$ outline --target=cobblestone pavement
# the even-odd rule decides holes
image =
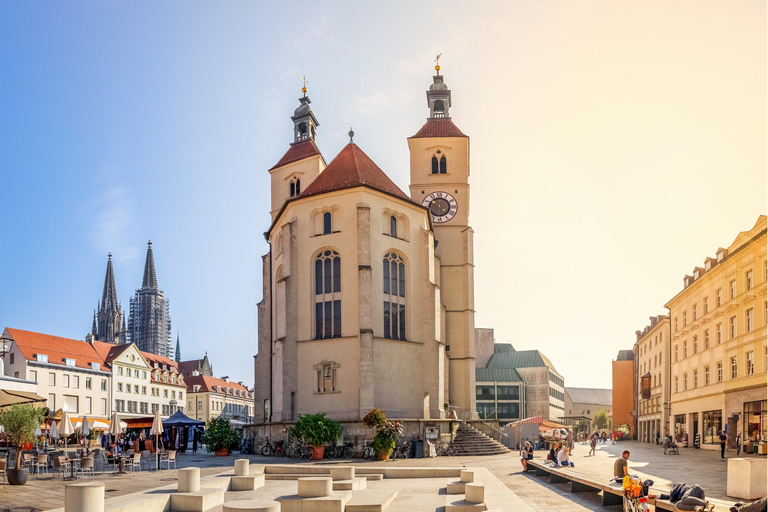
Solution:
[[[682,448],[677,456],[664,456],[660,447],[644,443],[626,442],[614,444],[598,444],[595,456],[587,456],[589,446],[577,443],[571,458],[578,473],[607,481],[611,476],[614,462],[625,448],[631,451],[629,466],[632,473],[654,480],[656,488],[668,489],[674,481],[681,479],[701,485],[709,497],[726,501],[734,501],[725,495],[727,462],[719,458],[719,451]],[[570,493],[568,484],[550,484],[547,478],[535,477],[533,473],[523,473],[517,453],[486,457],[446,457],[402,460],[382,462],[325,460],[317,464],[352,463],[356,465],[389,464],[403,466],[484,466],[535,510],[565,512],[591,510],[620,510],[616,507],[602,508],[600,496],[593,493]],[[50,475],[30,475],[28,484],[22,486],[7,486],[5,490],[0,490],[0,510],[13,507],[31,507],[41,510],[49,510],[63,506],[65,481]],[[100,475],[100,466],[95,479],[106,482],[106,497],[114,497],[167,485],[177,479],[177,470],[147,471],[120,476]],[[194,466],[201,467],[201,477],[217,473],[233,466],[235,459],[244,457],[238,454],[227,457],[218,457],[203,452],[196,454],[180,454],[177,458],[179,468]],[[291,459],[255,456],[246,456],[254,463],[296,463]],[[547,452],[537,451],[534,458],[543,460]],[[732,450],[727,456],[736,456]]]

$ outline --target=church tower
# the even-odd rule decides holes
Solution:
[[[128,324],[128,342],[136,344],[139,350],[166,357],[170,357],[171,345],[171,320],[169,314],[169,305],[162,291],[158,289],[157,279],[151,241],[149,240],[141,289],[136,290],[135,295],[130,302],[130,314]]]
[[[92,330],[95,339],[106,343],[119,344],[124,343],[125,339],[125,335],[124,322],[121,327],[121,323],[124,319],[120,305],[117,300],[113,266],[110,253],[108,256],[108,260],[103,290],[102,298],[94,315]]]
[[[294,140],[285,154],[269,171],[271,178],[271,214],[273,221],[286,200],[299,196],[304,189],[325,169],[326,164],[316,144],[317,130],[319,123],[310,106],[311,101],[307,94],[306,81],[302,90],[303,96],[299,99],[300,105],[295,109],[294,114],[291,118],[294,124]]]
[[[409,139],[411,181],[410,190],[411,198],[426,207],[430,212],[437,246],[434,254],[440,261],[440,292],[445,320],[445,352],[448,357],[448,392],[451,405],[475,412],[475,349],[473,232],[469,224],[469,139],[453,122],[450,116],[451,94],[437,65],[433,82],[426,93],[430,116],[420,130]]]

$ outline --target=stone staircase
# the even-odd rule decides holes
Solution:
[[[454,455],[465,456],[492,455],[507,454],[512,452],[507,447],[475,429],[467,424],[463,423],[458,426],[452,446],[454,450]]]

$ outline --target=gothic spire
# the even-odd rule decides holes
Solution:
[[[93,321],[91,333],[92,334],[95,336],[97,335],[97,315],[96,310],[94,310]]]
[[[101,309],[111,309],[117,307],[117,297],[116,290],[113,267],[111,257],[111,252],[108,255],[108,260],[101,303]]]
[[[178,363],[182,362],[181,361],[180,350],[180,345],[179,334],[177,330],[177,341],[175,351],[175,361]]]
[[[158,287],[152,248],[152,243],[150,239],[148,246],[146,258],[142,285],[142,289],[148,289],[146,288],[157,289]]]

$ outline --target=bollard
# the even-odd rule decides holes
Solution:
[[[474,472],[469,470],[462,470],[460,474],[460,481],[466,483],[470,483],[474,482]]]
[[[304,477],[298,479],[298,495],[301,497],[327,497],[332,495],[332,478],[328,477]]]
[[[234,466],[235,476],[249,476],[249,469],[250,463],[248,459],[237,459]]]
[[[191,467],[178,470],[178,492],[198,492],[200,489],[200,469],[196,467]]]
[[[472,503],[484,503],[484,487],[482,484],[472,483],[467,483],[465,486],[465,501]]]
[[[101,482],[86,482],[82,483],[71,484],[65,486],[65,512],[104,512],[105,490],[105,484]]]

